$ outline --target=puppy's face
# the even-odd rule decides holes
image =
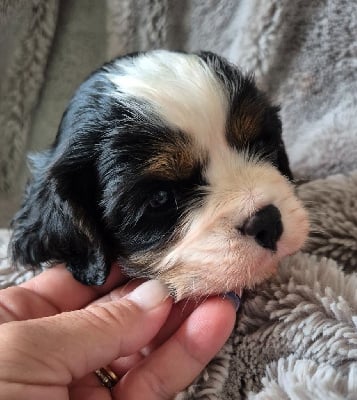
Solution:
[[[281,127],[276,108],[271,106],[263,94],[257,90],[251,78],[243,76],[238,69],[212,53],[188,54],[157,51],[119,59],[97,71],[81,86],[65,113],[54,148],[38,161],[32,192],[38,201],[46,196],[46,189],[58,215],[69,214],[71,221],[59,225],[70,236],[77,236],[71,253],[71,245],[57,233],[57,250],[39,248],[37,261],[64,260],[77,278],[87,283],[102,283],[112,262],[118,260],[129,276],[158,278],[167,284],[177,300],[188,296],[215,294],[255,285],[272,274],[281,258],[298,250],[306,238],[308,227],[306,214],[296,197],[290,181],[291,175],[281,136]],[[27,210],[15,219],[14,250],[16,260],[17,247],[16,224],[22,234],[25,218],[34,220],[34,213]],[[53,235],[47,233],[47,244]]]

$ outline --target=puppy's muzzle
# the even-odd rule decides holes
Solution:
[[[283,232],[283,225],[281,219],[281,214],[278,208],[273,205],[268,205],[258,211],[243,224],[243,227],[238,230],[245,235],[253,237],[254,239],[261,247],[269,249],[275,252],[277,249],[277,243]]]

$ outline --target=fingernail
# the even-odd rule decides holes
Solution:
[[[237,312],[241,304],[241,297],[239,296],[234,292],[228,292],[223,295],[224,300],[225,299],[228,299],[232,304],[234,307],[236,312]]]
[[[156,307],[161,303],[167,298],[169,297],[169,293],[167,287],[157,280],[150,280],[145,282],[139,286],[125,297],[137,305],[142,309],[146,311],[150,310]]]

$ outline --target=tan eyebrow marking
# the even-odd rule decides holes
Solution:
[[[151,175],[155,175],[169,180],[183,179],[189,177],[197,164],[198,158],[197,149],[193,146],[190,140],[186,140],[179,136],[172,141],[172,142],[160,144],[157,153],[153,157],[148,160],[144,170]]]
[[[229,141],[235,144],[241,144],[243,145],[248,143],[258,135],[263,121],[264,104],[262,104],[258,101],[245,101],[244,98],[237,109],[238,110],[232,110],[227,123],[227,136]]]

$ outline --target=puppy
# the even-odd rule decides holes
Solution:
[[[104,284],[112,263],[117,261],[129,277],[158,278],[167,285],[177,300],[192,296],[206,296],[253,286],[271,275],[282,258],[297,251],[304,243],[308,230],[307,214],[293,192],[292,177],[282,139],[282,130],[277,107],[271,106],[266,96],[257,89],[251,76],[244,76],[239,69],[217,55],[207,52],[188,54],[158,50],[121,57],[97,70],[79,87],[63,116],[56,139],[51,149],[33,157],[33,179],[27,187],[22,207],[14,219],[10,253],[13,262],[34,267],[45,262],[64,262],[77,280],[89,285]]]

